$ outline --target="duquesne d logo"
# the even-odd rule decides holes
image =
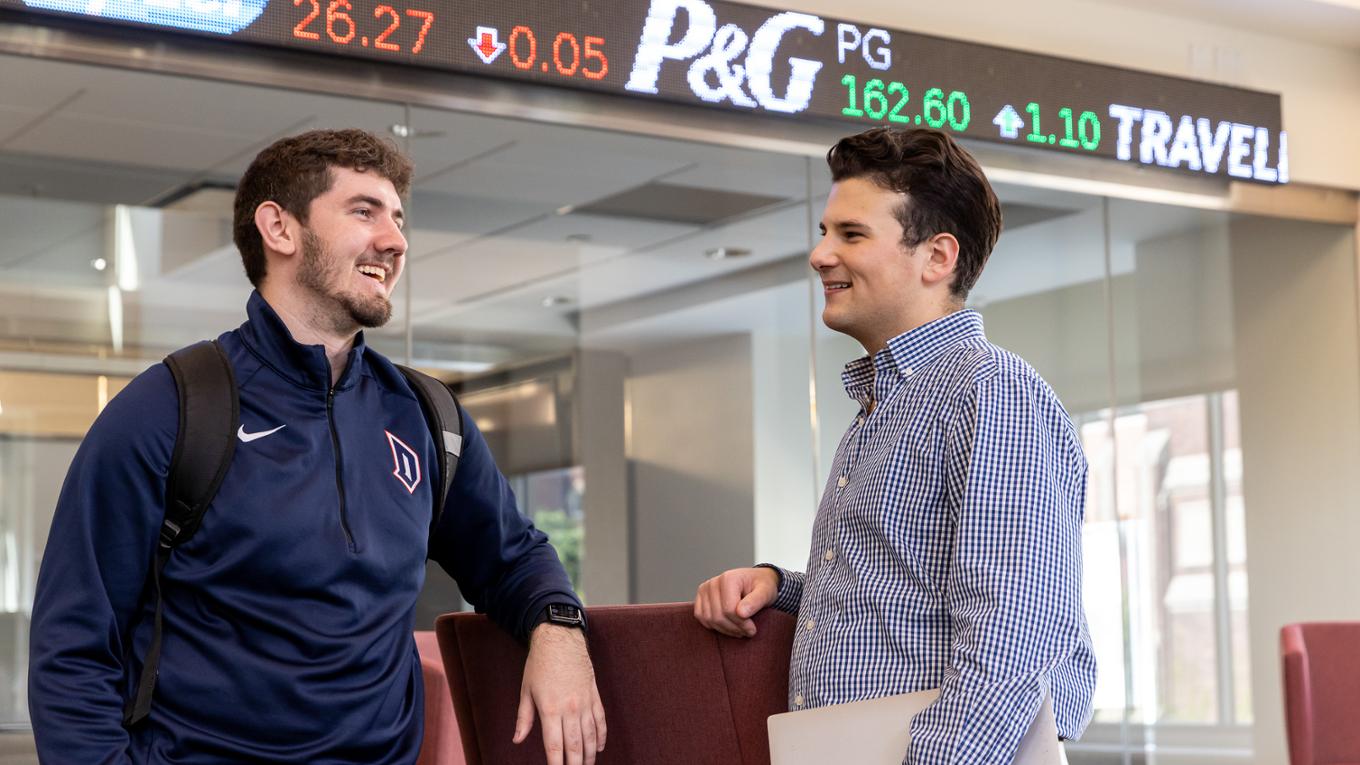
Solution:
[[[412,495],[421,481],[421,472],[419,458],[416,452],[398,437],[388,431],[384,431],[387,437],[391,448],[394,461],[394,469],[393,474]]]

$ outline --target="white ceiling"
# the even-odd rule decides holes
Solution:
[[[406,146],[418,169],[410,206],[410,310],[419,340],[481,349],[494,358],[532,357],[582,344],[580,315],[687,289],[701,306],[704,285],[806,253],[808,247],[807,160],[795,157],[423,109],[395,105],[20,58],[0,56],[0,341],[11,345],[71,340],[100,345],[110,338],[107,290],[112,271],[97,272],[90,263],[109,254],[109,204],[147,205],[197,182],[231,184],[258,150],[281,136],[314,127],[361,127],[389,136],[392,124],[407,124],[417,132]],[[248,286],[229,238],[224,194],[214,191],[198,202],[223,208],[217,214],[170,209],[141,216],[162,224],[139,245],[155,251],[142,259],[141,287],[125,296],[125,338],[151,355],[215,333],[241,319]],[[1089,214],[1099,200],[1054,192],[1000,187],[1003,201],[1087,212],[1023,228],[1004,237],[988,273],[986,299],[993,300],[1099,277],[1101,233]],[[782,201],[710,226],[586,215],[570,209],[656,181],[692,187],[764,195]],[[1193,214],[1130,205],[1121,235],[1130,240],[1196,224]],[[721,317],[735,331],[763,310],[754,295],[748,311],[730,294]],[[753,253],[739,260],[712,261],[702,254],[715,247],[742,247]],[[812,166],[814,220],[827,186],[824,167]],[[686,327],[702,325],[678,310],[670,320]],[[392,343],[403,331],[396,320],[384,333]],[[406,289],[401,288],[395,315],[404,317]],[[548,297],[567,297],[566,305],[543,307]],[[654,315],[638,327],[666,321]]]
[[[1360,50],[1360,0],[1088,0],[1095,2],[1163,12],[1169,15],[1200,20],[1237,28],[1354,50]]]

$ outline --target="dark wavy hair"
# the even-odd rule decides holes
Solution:
[[[317,130],[279,140],[259,153],[242,177],[236,191],[233,220],[233,239],[241,255],[246,274],[253,286],[258,287],[265,277],[267,266],[262,239],[254,220],[256,209],[267,200],[275,202],[306,225],[311,201],[330,190],[334,180],[332,168],[339,167],[365,172],[372,171],[392,182],[398,194],[405,197],[409,190],[413,169],[411,162],[391,143],[363,130],[346,129],[342,130]]]
[[[962,302],[977,281],[1003,228],[1001,206],[977,161],[947,134],[934,130],[879,127],[839,140],[826,154],[833,181],[864,178],[889,191],[905,194],[907,198],[895,213],[904,230],[903,247],[913,247],[939,233],[951,233],[960,243],[954,279],[950,286],[952,297]]]

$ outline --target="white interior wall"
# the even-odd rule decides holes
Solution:
[[[817,492],[820,497],[841,439],[861,408],[846,392],[841,377],[845,364],[866,354],[865,350],[856,340],[827,328],[821,321],[821,309],[824,305],[823,297],[817,296],[816,372],[819,420],[819,452],[821,471]]]
[[[771,300],[770,323],[752,333],[752,363],[755,464],[755,548],[752,562],[766,562],[797,570],[805,567],[818,494],[826,467],[815,462],[810,387],[810,315],[808,282],[800,280],[769,291]]]
[[[1284,125],[1290,136],[1291,179],[1296,182],[1360,190],[1360,141],[1350,140],[1360,122],[1360,50],[1282,37],[1278,28],[1243,29],[1247,14],[1233,14],[1233,3],[1223,3],[1222,23],[1182,17],[1162,11],[1097,0],[1031,0],[1022,4],[997,0],[958,0],[948,3],[903,3],[893,0],[748,0],[754,4],[822,14],[832,17],[1165,74],[1204,80],[1282,94]],[[1298,2],[1302,13],[1313,3]]]
[[[1234,330],[1236,337],[1248,557],[1250,638],[1256,762],[1267,765],[1287,762],[1280,679],[1279,629],[1298,620],[1360,620],[1360,560],[1355,553],[1355,540],[1360,539],[1360,477],[1355,468],[1360,462],[1360,369],[1357,358],[1355,231],[1350,228],[1247,219],[1235,222],[1231,230]]]

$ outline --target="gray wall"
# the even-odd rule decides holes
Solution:
[[[983,311],[987,334],[990,341],[1019,355],[1035,367],[1055,391],[1069,411],[1080,412],[1109,407],[1110,340],[1105,305],[1105,285],[1096,280],[989,304]],[[1116,317],[1116,327],[1123,331],[1132,329],[1131,316]]]
[[[1131,366],[1122,354],[1117,381],[1120,402],[1154,401],[1234,387],[1236,375],[1228,220],[1216,215],[1191,231],[1143,241],[1136,245],[1136,270],[1129,278],[1131,285],[1116,291],[1116,300],[1135,300],[1136,352]],[[1116,310],[1126,314],[1130,309],[1116,302]]]
[[[1134,268],[1109,280],[1110,312],[1106,308],[1106,283],[1089,281],[990,304],[984,308],[989,339],[1025,358],[1043,375],[1071,412],[1087,412],[1110,406],[1111,341],[1114,347],[1116,399],[1121,406],[1225,389],[1235,385],[1234,343],[1228,227],[1225,221],[1206,221],[1192,231],[1141,241],[1134,248]]]
[[[632,522],[628,502],[628,467],[625,455],[625,383],[629,362],[623,354],[604,351],[582,350],[577,357],[578,380],[575,390],[577,454],[585,471],[586,489],[584,496],[584,551],[580,586],[589,605],[630,603],[629,554]]]
[[[630,427],[628,443],[632,480],[634,550],[633,595],[637,603],[691,600],[700,582],[728,568],[750,565],[754,548],[754,433],[752,409],[751,341],[749,335],[715,337],[663,347],[633,357],[627,388]]]

